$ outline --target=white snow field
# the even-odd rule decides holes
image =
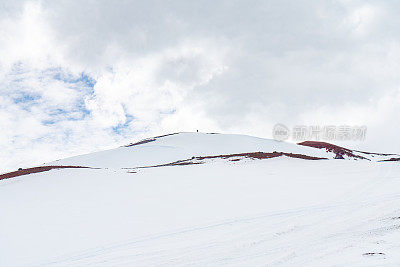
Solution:
[[[366,160],[333,159],[334,154],[320,149],[246,136],[234,135],[191,133],[181,133],[155,139],[151,142],[66,159],[47,164],[95,167],[99,169],[58,169],[0,180],[0,266],[251,266],[400,266],[400,161],[382,162]],[[199,164],[137,168],[169,163],[194,157],[238,153],[275,151],[330,158],[326,160],[309,160],[284,156],[264,159],[255,159],[246,157],[214,158],[192,161]]]

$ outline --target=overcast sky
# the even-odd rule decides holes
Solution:
[[[400,152],[400,83],[400,1],[189,1],[86,1],[76,0],[54,1],[27,1],[1,0],[0,5],[0,170],[31,166],[64,157],[118,146],[142,138],[163,133],[200,130],[206,132],[241,133],[270,138],[273,125],[282,123],[290,127],[297,125],[366,125],[368,129],[366,140],[352,146],[368,150],[387,152]]]

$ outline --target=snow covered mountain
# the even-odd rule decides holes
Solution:
[[[0,175],[0,266],[85,266],[89,265],[124,266],[182,265],[213,266],[227,265],[232,266],[303,266],[340,265],[361,266],[372,265],[399,266],[400,260],[400,155],[372,153],[352,150],[322,142],[306,142],[295,144],[239,135],[192,133],[178,133],[148,139],[115,149],[64,159],[44,165]]]

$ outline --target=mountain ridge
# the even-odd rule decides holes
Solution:
[[[255,146],[250,146],[248,150],[242,151],[237,150],[232,153],[223,153],[230,150],[219,150],[221,153],[201,154],[202,150],[195,150],[191,152],[194,156],[179,158],[175,158],[168,162],[158,162],[152,165],[150,161],[147,165],[135,166],[124,165],[119,168],[130,169],[169,166],[173,166],[195,164],[203,164],[206,159],[228,159],[235,161],[239,161],[243,159],[266,159],[285,156],[288,157],[310,160],[333,159],[346,159],[363,160],[383,162],[392,161],[400,161],[400,155],[396,154],[392,154],[365,152],[357,150],[353,150],[325,142],[315,141],[305,141],[297,144],[243,135],[229,135],[213,133],[178,132],[147,138],[118,148],[81,155],[59,160],[40,166],[23,169],[6,173],[0,175],[0,179],[6,179],[34,173],[48,171],[52,169],[73,168],[108,168],[103,166],[80,163],[79,159],[93,155],[116,151],[126,148],[132,148],[156,145],[163,146],[168,145],[168,139],[165,144],[162,139],[167,138],[179,139],[179,136],[184,136],[195,137],[211,135],[211,138],[205,138],[205,144],[207,144],[207,139],[212,141],[216,135],[223,138],[226,136],[235,137],[240,141],[243,137],[247,142],[249,137],[253,141],[260,141],[269,142],[269,147],[264,146],[260,146],[263,150],[254,151],[250,150]],[[309,147],[311,150],[305,150],[295,151],[297,146]],[[227,144],[234,147],[234,142]],[[320,153],[324,148],[326,153]],[[126,156],[129,157],[129,150]],[[117,157],[111,160],[118,160]],[[156,143],[161,140],[161,144]],[[134,159],[132,159],[132,164],[134,163]]]

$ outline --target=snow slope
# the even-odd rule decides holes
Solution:
[[[234,266],[331,266],[335,265],[362,266],[381,265],[400,266],[400,162],[380,162],[364,160],[334,160],[332,153],[319,149],[245,136],[184,133],[157,138],[151,142],[57,161],[55,165],[85,166],[96,167],[100,169],[54,169],[49,171],[0,180],[0,266],[153,266],[157,265]],[[278,157],[259,160],[247,158],[237,161],[217,157],[200,164],[143,168],[132,168],[158,165],[199,156],[222,155],[259,151],[268,152],[277,151],[324,157],[332,160],[308,160],[286,157]]]
[[[72,165],[83,164],[86,166],[94,167],[123,168],[156,165],[162,164],[190,158],[194,156],[205,156],[229,154],[248,152],[256,152],[260,151],[271,152],[275,151],[288,152],[326,157],[328,153],[317,149],[301,146],[295,144],[241,135],[230,135],[195,133],[180,133],[155,139],[154,141],[138,145],[121,147],[119,148],[66,159],[50,163],[50,165]]]
[[[205,156],[222,155],[249,152],[271,152],[275,151],[292,153],[333,159],[336,154],[325,150],[289,143],[243,135],[214,134],[198,133],[178,133],[156,138],[152,138],[148,139],[149,142],[137,145],[120,147],[115,149],[69,158],[49,163],[48,165],[67,165],[74,166],[81,165],[93,167],[110,168],[127,168],[147,166],[163,164],[191,158],[194,156]],[[376,156],[376,160],[385,159],[388,157],[380,157]]]

